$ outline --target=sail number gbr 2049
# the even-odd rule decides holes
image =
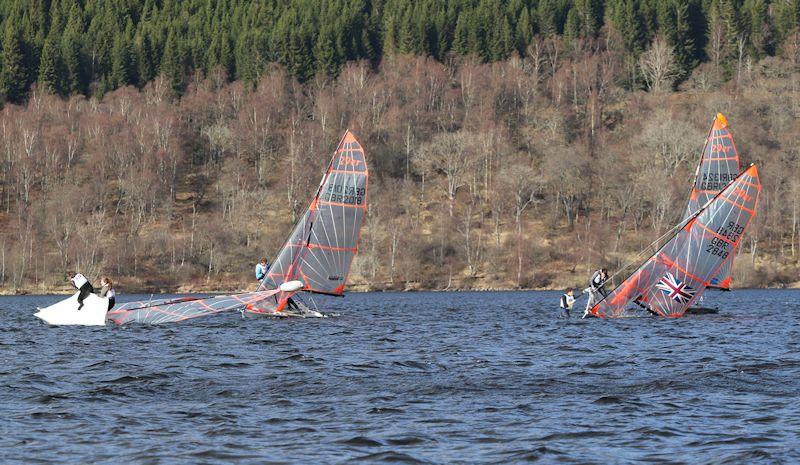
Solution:
[[[744,231],[744,227],[733,221],[728,223],[727,227],[719,226],[716,232],[719,237],[713,237],[710,243],[706,246],[705,251],[710,254],[719,256],[724,259],[729,255],[728,245],[736,244]]]
[[[323,201],[352,205],[360,205],[364,204],[364,196],[367,190],[363,187],[357,188],[357,187],[338,184],[328,184],[327,188],[321,196]]]

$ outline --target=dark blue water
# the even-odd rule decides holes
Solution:
[[[610,321],[555,318],[556,292],[452,293],[368,293],[327,300],[326,308],[342,315],[327,319],[241,320],[237,313],[164,326],[112,328],[49,327],[32,316],[34,307],[56,302],[58,296],[0,297],[0,460],[4,463],[70,462],[75,463],[340,463],[355,460],[402,463],[502,463],[536,461],[570,463],[698,463],[798,463],[800,451],[800,291],[741,291],[709,295],[725,309],[722,314],[671,320],[644,318]]]

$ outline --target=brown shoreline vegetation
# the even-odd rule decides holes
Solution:
[[[783,55],[745,64],[734,79],[723,83],[711,65],[701,65],[676,89],[627,90],[616,83],[630,70],[617,53],[600,46],[557,51],[555,41],[524,56],[485,65],[469,57],[440,63],[431,59],[403,55],[387,56],[376,71],[367,63],[347,63],[335,81],[320,77],[301,86],[277,65],[269,68],[255,87],[240,81],[229,83],[222,71],[195,77],[182,95],[175,95],[165,80],[158,77],[141,91],[126,86],[99,99],[76,96],[66,99],[34,90],[25,106],[6,104],[0,116],[0,293],[47,293],[67,291],[65,272],[79,270],[94,280],[102,274],[113,276],[120,292],[224,292],[254,288],[253,267],[259,257],[274,256],[310,199],[342,131],[350,127],[366,147],[371,172],[368,215],[350,278],[350,290],[582,289],[593,269],[603,265],[616,270],[679,221],[708,128],[718,110],[727,116],[743,163],[758,162],[764,186],[758,215],[741,246],[733,272],[735,287],[798,287],[800,191],[800,73],[797,60]]]

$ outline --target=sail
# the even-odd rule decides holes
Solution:
[[[360,143],[350,131],[346,131],[335,152],[317,191],[308,208],[300,218],[288,240],[278,254],[259,290],[276,288],[282,283],[297,279],[305,283],[302,290],[331,295],[343,295],[345,286],[352,262],[357,252],[361,228],[367,206],[368,171],[365,153]],[[292,293],[283,292],[273,299],[273,305],[260,308],[253,306],[250,310],[266,312],[281,311]]]
[[[157,324],[176,322],[223,312],[243,309],[250,305],[258,305],[281,291],[277,290],[269,290],[204,298],[198,298],[188,297],[150,301],[129,302],[108,312],[105,318],[119,325],[134,323]]]
[[[683,218],[689,218],[733,180],[737,177],[740,171],[740,163],[738,153],[726,118],[721,113],[717,113],[707,138],[695,175],[695,181],[692,187],[686,211]],[[725,261],[717,276],[712,278],[710,287],[729,289],[731,281],[730,277],[733,260]]]
[[[599,317],[615,317],[624,316],[629,303],[634,302],[661,316],[670,317],[682,316],[685,311],[711,284],[711,280],[736,253],[747,227],[756,214],[757,203],[761,187],[756,166],[752,165],[742,173],[695,214],[684,221],[679,231],[652,256],[603,300],[590,309],[590,313]]]
[[[175,297],[160,299],[128,302],[115,306],[114,311],[129,310],[157,306],[161,306],[176,303],[198,300],[202,297],[182,296]]]

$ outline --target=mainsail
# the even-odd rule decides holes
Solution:
[[[277,290],[260,291],[230,295],[226,295],[206,298],[182,297],[152,301],[145,301],[129,302],[121,305],[106,314],[106,319],[120,325],[131,323],[158,324],[175,322],[243,308],[249,305],[257,305],[281,291]]]
[[[368,170],[365,153],[360,143],[350,131],[346,131],[330,161],[328,168],[310,205],[298,222],[288,240],[278,254],[259,290],[276,289],[282,283],[298,279],[304,283],[303,291],[339,296],[343,295],[345,286],[353,259],[357,253],[361,228],[367,207]],[[283,311],[294,292],[281,292],[273,298],[260,304],[247,306],[252,313],[273,313]]]
[[[751,165],[695,213],[683,221],[679,231],[653,255],[604,299],[590,309],[590,313],[599,317],[615,317],[624,316],[629,303],[634,302],[661,316],[680,317],[711,283],[711,279],[718,275],[720,270],[735,254],[749,224],[755,216],[761,186],[756,166]]]
[[[695,175],[695,180],[691,190],[687,208],[683,218],[688,218],[693,215],[734,179],[740,174],[740,163],[738,153],[726,118],[721,113],[717,113],[707,138]],[[730,275],[733,262],[733,255],[725,262],[717,275],[711,279],[709,288],[729,289],[731,281]]]

